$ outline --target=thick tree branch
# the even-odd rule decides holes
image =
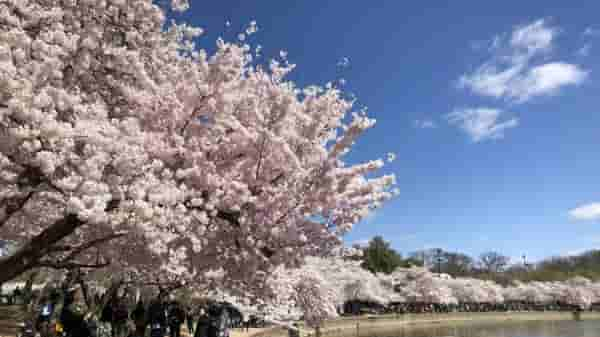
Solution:
[[[50,179],[44,175],[40,168],[33,166],[20,164],[25,169],[20,174],[18,178],[18,186],[22,189],[27,189],[30,191],[23,197],[6,201],[5,213],[0,220],[0,227],[7,223],[14,214],[21,210],[39,189],[42,184],[47,184],[49,187],[62,194],[64,192],[53,184]],[[11,156],[7,155],[10,160],[17,163],[16,159]]]
[[[101,244],[127,235],[127,233],[116,233],[114,234],[108,235],[101,238],[96,239],[76,247],[71,247],[72,252],[66,257],[62,260],[65,262],[69,261],[75,258],[80,254],[86,250]]]
[[[28,270],[34,267],[41,258],[46,255],[52,246],[72,233],[76,229],[84,224],[75,214],[69,214],[53,223],[32,239],[23,247],[13,255],[7,258],[0,260],[0,270],[3,270],[0,274],[0,284],[10,280]]]

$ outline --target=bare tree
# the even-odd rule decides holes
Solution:
[[[480,268],[484,271],[490,273],[498,273],[503,271],[506,267],[510,261],[509,257],[494,251],[490,251],[480,254],[479,260]]]

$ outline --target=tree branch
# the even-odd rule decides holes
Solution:
[[[3,270],[0,274],[0,284],[10,280],[28,270],[34,267],[37,262],[50,251],[52,246],[72,233],[76,229],[84,224],[75,214],[69,214],[53,223],[36,236],[32,238],[29,242],[14,254],[4,259],[0,259],[0,270]]]
[[[260,175],[260,171],[264,153],[264,150],[267,139],[266,135],[265,135],[262,142],[259,153],[259,156],[256,169],[255,178],[258,181]]]
[[[108,260],[104,263],[100,263],[86,264],[73,262],[55,261],[43,260],[34,264],[38,267],[42,267],[54,269],[64,269],[68,270],[79,269],[97,269],[106,267],[110,265],[112,261]]]
[[[127,235],[127,233],[113,233],[115,234],[108,235],[104,237],[93,240],[89,242],[76,247],[71,247],[72,251],[67,257],[62,260],[66,262],[73,259],[78,255],[84,251],[88,249],[101,244]]]
[[[185,122],[183,126],[180,131],[180,133],[182,136],[186,134],[185,133],[190,124],[191,124],[192,120],[194,120],[197,112],[199,110],[200,106],[197,106],[197,107],[193,109],[192,113],[189,117]],[[202,96],[200,99],[199,105],[203,104],[204,102],[211,95],[206,95],[208,96]]]

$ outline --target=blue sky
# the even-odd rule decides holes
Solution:
[[[595,1],[509,1],[498,2],[480,1],[441,2],[437,1],[244,1],[195,2],[183,18],[206,29],[203,46],[211,46],[218,35],[232,40],[252,20],[256,20],[261,30],[248,41],[263,46],[265,59],[286,49],[290,62],[299,65],[292,78],[303,85],[345,78],[347,91],[354,93],[379,122],[359,143],[347,160],[357,162],[394,152],[398,159],[384,170],[396,174],[401,195],[358,226],[344,239],[348,242],[364,240],[381,233],[400,251],[407,252],[426,247],[440,247],[476,255],[491,248],[516,257],[524,253],[532,260],[551,255],[562,255],[600,246],[600,190],[600,158],[598,151],[600,68],[600,2]],[[351,61],[345,68],[336,64],[345,57]]]

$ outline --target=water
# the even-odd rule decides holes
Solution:
[[[425,328],[413,328],[401,330],[392,335],[388,334],[372,337],[600,337],[600,321],[589,320],[587,321],[542,321],[514,322],[489,325],[457,325],[453,326],[443,325]]]

